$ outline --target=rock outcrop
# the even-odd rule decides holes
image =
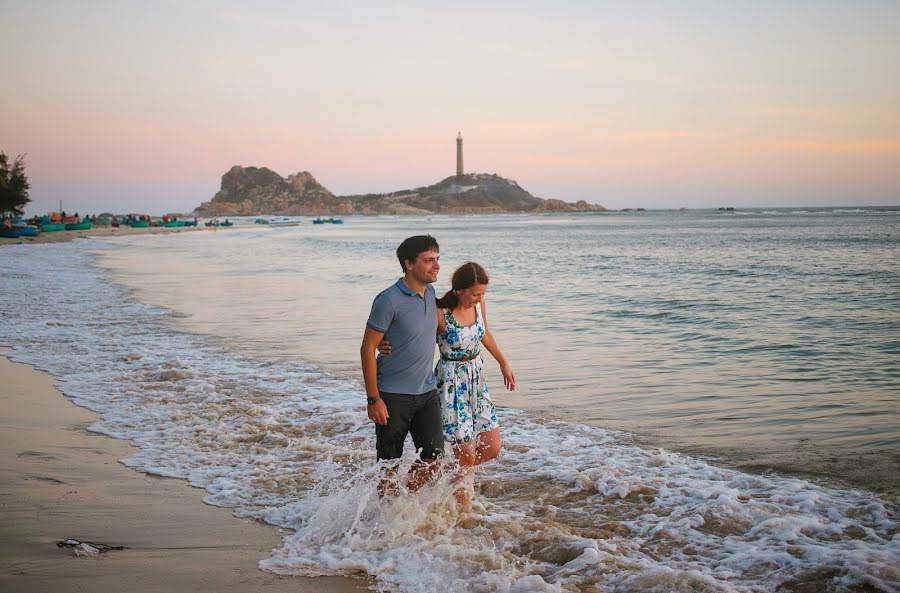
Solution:
[[[221,190],[208,202],[204,202],[195,212],[197,216],[277,215],[378,214],[478,213],[527,212],[568,212],[605,211],[604,207],[580,201],[575,204],[556,199],[544,199],[533,196],[514,181],[492,174],[469,174],[449,177],[431,186],[382,194],[353,195],[338,197],[319,184],[309,172],[296,173],[285,179],[267,168],[234,166],[222,178]]]
[[[303,215],[337,213],[349,213],[353,210],[316,181],[309,172],[300,172],[284,178],[267,168],[233,166],[222,178],[221,188],[211,200],[200,205],[194,212],[200,216],[273,215]]]

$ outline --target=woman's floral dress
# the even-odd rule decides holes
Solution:
[[[442,402],[443,433],[446,440],[452,443],[463,443],[474,439],[478,433],[490,431],[498,427],[495,407],[489,396],[489,391],[483,376],[483,361],[480,353],[481,341],[485,334],[480,305],[476,305],[476,322],[470,326],[461,326],[448,310],[444,310],[445,329],[436,337],[441,356],[436,367],[437,390]]]

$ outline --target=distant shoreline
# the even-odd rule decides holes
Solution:
[[[212,230],[205,227],[157,227],[135,228],[127,226],[112,227],[108,225],[87,230],[42,232],[32,237],[6,238],[0,237],[0,246],[57,243],[69,242],[78,238],[128,236],[135,235],[162,234],[188,232],[195,232],[203,230]]]
[[[442,217],[449,216],[494,216],[517,215],[550,216],[575,216],[579,215],[606,216],[619,214],[636,215],[658,213],[689,213],[732,214],[736,212],[762,214],[768,211],[782,211],[786,214],[808,212],[836,211],[855,212],[900,212],[900,205],[893,206],[755,206],[751,207],[735,206],[733,210],[723,210],[717,207],[687,208],[638,208],[610,209],[603,211],[517,212],[445,213],[369,214],[357,213],[349,216],[367,218],[387,216],[391,217],[414,216]],[[224,230],[205,226],[191,227],[153,227],[137,228],[126,226],[113,227],[101,226],[89,230],[44,232],[32,237],[8,238],[0,237],[0,247],[21,244],[39,244],[68,242],[77,238],[108,237]],[[258,214],[233,216],[237,219],[276,217],[303,218],[312,218],[307,215]],[[236,228],[247,228],[244,224]]]

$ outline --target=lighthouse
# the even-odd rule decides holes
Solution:
[[[456,175],[461,177],[464,173],[463,162],[463,137],[459,131],[456,141]]]

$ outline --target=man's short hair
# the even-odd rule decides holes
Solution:
[[[420,235],[409,237],[403,241],[397,249],[396,253],[402,269],[405,275],[407,270],[405,266],[405,261],[415,261],[419,253],[432,250],[439,252],[439,246],[435,238],[430,235]]]

